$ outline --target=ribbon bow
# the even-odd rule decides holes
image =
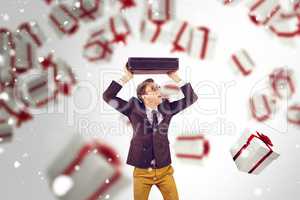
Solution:
[[[260,134],[260,133],[256,131],[257,134],[259,139],[261,139],[266,145],[273,146],[273,145],[269,137],[263,134]]]

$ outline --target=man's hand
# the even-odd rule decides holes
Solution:
[[[180,83],[181,79],[177,74],[177,71],[173,71],[175,72],[170,72],[166,74],[173,80],[178,83],[179,81]]]
[[[124,74],[121,78],[120,80],[123,82],[124,85],[126,83],[133,78],[133,73],[128,70],[126,66],[125,66],[124,70]]]

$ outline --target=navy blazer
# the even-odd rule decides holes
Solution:
[[[144,103],[135,97],[132,97],[127,101],[117,97],[118,92],[122,89],[122,85],[115,81],[112,81],[108,88],[104,91],[103,96],[104,101],[129,118],[133,129],[133,135],[131,141],[126,163],[140,168],[147,168],[150,166],[152,149],[153,148],[157,169],[171,164],[170,147],[169,148],[168,130],[169,124],[173,116],[194,103],[198,98],[193,89],[190,83],[187,83],[180,88],[184,95],[184,98],[176,101],[170,102],[166,99],[163,99],[162,103],[158,105],[158,111],[162,114],[163,118],[161,122],[158,125],[158,131],[153,134],[152,126],[147,117]]]

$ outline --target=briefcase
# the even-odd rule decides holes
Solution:
[[[163,74],[171,72],[178,70],[179,66],[179,59],[177,58],[169,58],[149,57],[130,57],[127,62],[126,66],[128,70],[135,74]]]

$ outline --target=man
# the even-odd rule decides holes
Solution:
[[[173,116],[182,110],[193,104],[198,98],[192,88],[190,83],[184,83],[175,71],[167,75],[178,84],[185,97],[176,101],[170,102],[166,99],[163,99],[158,86],[153,79],[147,79],[137,86],[137,97],[132,97],[127,101],[117,97],[118,92],[122,89],[123,85],[133,78],[133,74],[125,68],[125,73],[120,80],[116,81],[113,80],[103,94],[104,101],[129,118],[133,128],[133,133],[126,163],[130,165],[134,166],[133,176],[134,180],[134,200],[147,200],[152,185],[156,185],[159,189],[163,196],[164,200],[179,200],[175,181],[173,177],[174,168],[171,165],[171,160],[168,133],[169,124]]]

